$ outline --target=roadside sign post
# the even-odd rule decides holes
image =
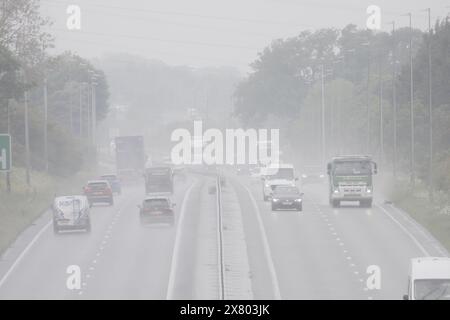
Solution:
[[[9,173],[11,171],[12,163],[11,136],[8,134],[0,134],[0,172],[6,172],[7,176],[7,182],[6,180],[7,186],[7,191],[10,192],[11,188],[10,184]]]

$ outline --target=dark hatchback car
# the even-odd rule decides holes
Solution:
[[[287,186],[278,186],[273,190],[272,199],[272,209],[273,211],[281,209],[293,209],[297,211],[302,211],[303,195],[297,187]]]
[[[108,181],[112,189],[113,193],[116,193],[120,195],[121,193],[122,188],[121,187],[121,183],[117,175],[113,174],[108,174],[100,176],[100,180],[104,180]]]
[[[161,196],[150,196],[143,200],[143,204],[137,207],[140,209],[140,220],[141,224],[146,224],[161,223],[173,225],[175,221],[175,217],[173,208],[175,207],[175,204],[172,204],[169,197]]]

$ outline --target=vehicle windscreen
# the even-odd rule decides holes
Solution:
[[[105,183],[89,183],[88,186],[90,189],[95,190],[103,190],[107,188],[109,186]]]
[[[149,199],[144,202],[144,209],[146,210],[150,210],[165,209],[169,208],[169,204],[167,200],[165,199]]]
[[[101,176],[101,180],[105,180],[112,181],[117,180],[117,177],[114,175],[103,175],[105,176]]]
[[[63,212],[79,212],[81,209],[81,201],[78,199],[64,199],[56,202],[56,205],[57,209]]]
[[[450,300],[450,279],[427,279],[425,280],[415,280],[414,285],[414,295],[416,300]]]
[[[334,165],[334,174],[340,176],[365,175],[369,175],[372,174],[372,167],[371,162],[367,161],[343,161],[341,162],[336,162]]]
[[[274,194],[277,195],[293,196],[297,196],[300,194],[298,189],[294,187],[278,187],[274,190]]]
[[[294,178],[294,170],[291,168],[272,168],[267,170],[267,179],[271,180],[280,179],[293,180]]]
[[[163,168],[161,169],[148,170],[147,173],[147,178],[148,180],[153,182],[157,182],[162,181],[160,182],[167,181],[170,177],[170,169],[168,168]]]

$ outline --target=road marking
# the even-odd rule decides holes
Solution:
[[[416,245],[426,256],[430,256],[430,254],[428,252],[420,243],[415,237],[412,233],[411,233],[397,220],[384,208],[381,206],[377,204],[376,206],[380,208],[385,214],[401,228],[413,241]]]
[[[174,249],[173,249],[169,279],[166,300],[172,300],[174,295],[175,283],[175,279],[177,271],[178,263],[179,250],[181,243],[181,237],[180,235],[182,230],[182,226],[184,219],[188,200],[191,192],[193,188],[196,183],[193,183],[188,189],[183,199],[180,211],[180,216],[177,225],[175,240]]]
[[[36,234],[32,240],[17,258],[0,281],[0,288],[2,287],[8,278],[17,266],[27,253],[42,235],[52,224],[52,221],[50,221],[45,225],[44,225],[40,231]]]
[[[256,201],[248,188],[249,187],[244,186],[248,193],[255,210],[258,223],[260,230],[263,245],[266,258],[271,276],[271,280],[274,293],[276,300],[281,300],[281,295],[279,287],[278,280],[276,273],[274,264],[271,253],[270,248],[268,241],[267,236],[261,216],[261,214]]]

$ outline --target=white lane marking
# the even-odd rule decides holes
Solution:
[[[34,237],[31,241],[17,258],[0,281],[0,288],[2,287],[8,278],[21,261],[27,253],[42,235],[52,224],[52,220],[51,220],[44,226],[42,228]]]
[[[179,250],[181,245],[181,237],[182,227],[185,215],[188,200],[191,192],[193,188],[196,183],[192,183],[192,185],[188,189],[183,199],[180,211],[180,215],[177,224],[174,248],[173,250],[169,278],[166,300],[172,300],[174,295],[175,283],[175,279],[177,271],[178,263]]]
[[[274,293],[275,297],[275,300],[281,300],[281,295],[277,276],[269,245],[267,236],[263,222],[261,216],[261,214],[256,201],[248,188],[249,187],[244,186],[248,193],[255,210],[261,235],[265,254],[271,276],[271,280]]]
[[[420,243],[415,237],[412,233],[411,233],[397,220],[384,208],[381,206],[377,204],[376,206],[380,208],[386,215],[402,229],[413,241],[416,245],[422,252],[424,254],[427,256],[431,256],[430,255],[428,252]]]

